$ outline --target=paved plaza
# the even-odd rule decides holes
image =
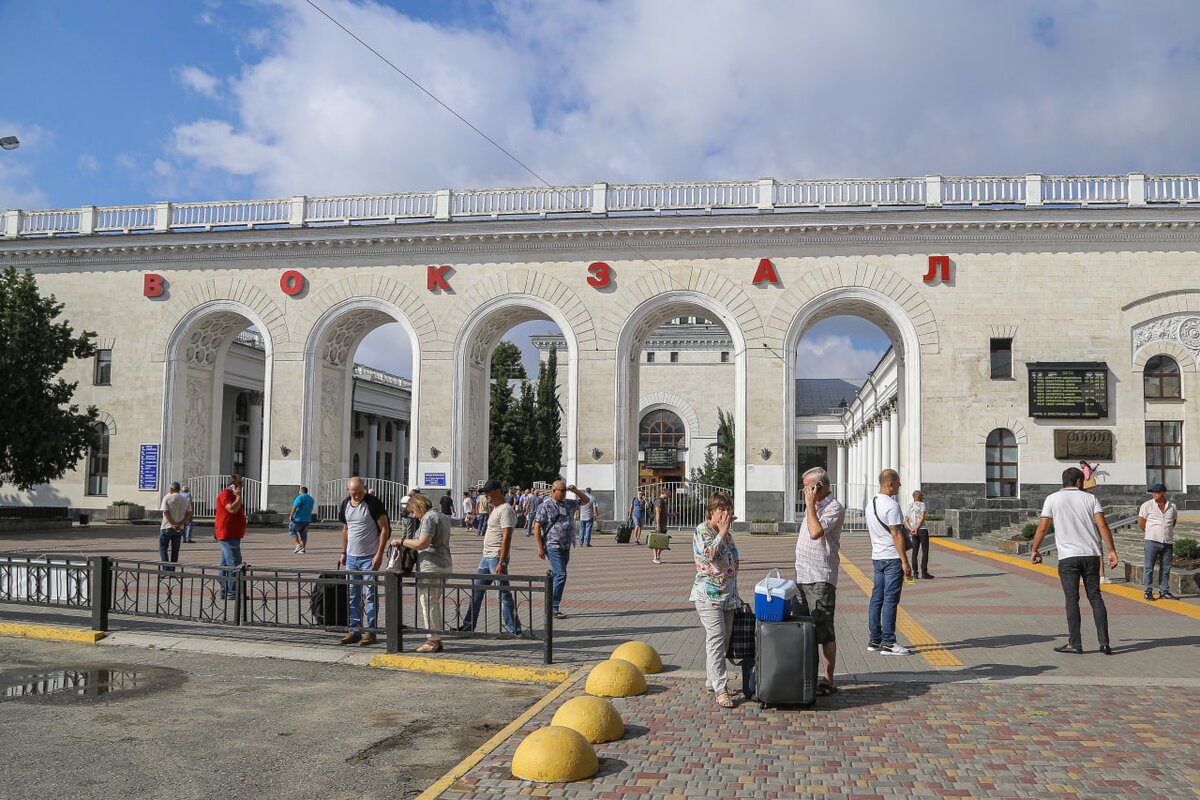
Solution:
[[[580,797],[661,797],[926,796],[1005,797],[1077,796],[1196,797],[1200,775],[1193,755],[1200,732],[1200,601],[1145,602],[1139,588],[1116,583],[1105,587],[1114,655],[1100,655],[1086,603],[1083,614],[1084,656],[1060,655],[1050,649],[1066,639],[1061,590],[1053,568],[943,540],[935,542],[930,569],[938,578],[905,587],[898,626],[900,641],[918,649],[911,657],[886,657],[864,651],[871,563],[866,535],[845,534],[837,613],[839,692],[807,710],[760,710],[755,702],[721,711],[703,691],[703,635],[687,597],[693,573],[689,536],[676,536],[662,566],[651,564],[648,550],[597,536],[594,547],[573,550],[563,607],[569,618],[555,623],[555,663],[587,668],[627,639],[644,639],[660,651],[668,671],[652,678],[648,695],[615,701],[628,727],[623,740],[598,746],[602,770],[594,779],[566,786],[546,786],[513,780],[507,771],[512,752],[526,733],[548,722],[561,701],[583,691],[580,679],[485,755],[436,786],[447,797],[575,796]],[[138,644],[213,652],[252,647],[254,654],[366,663],[366,655],[336,647],[329,633],[216,628],[113,617],[114,632],[102,645]],[[93,527],[58,537],[5,537],[0,550],[152,556],[157,543],[154,529]],[[252,528],[244,547],[247,561],[257,565],[331,567],[338,551],[337,531],[315,531],[307,555],[294,555],[283,531]],[[794,536],[739,536],[741,594],[749,599],[755,582],[772,567],[790,572]],[[448,639],[446,657],[537,664],[542,654],[538,643]],[[481,539],[458,531],[452,540],[457,572],[474,567]],[[530,539],[517,536],[512,572],[529,575],[543,569]],[[180,560],[212,564],[218,549],[202,529]],[[30,618],[36,613],[6,605],[0,616]]]

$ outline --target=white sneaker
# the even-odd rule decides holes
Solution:
[[[656,558],[652,560],[652,563],[657,565],[662,563],[660,559]]]
[[[882,647],[880,651],[881,655],[901,656],[910,655],[914,651],[902,646],[897,643],[889,647]]]
[[[297,544],[294,548],[293,553],[296,554],[301,552],[301,547]]]
[[[306,554],[306,550],[304,547],[300,547],[297,552],[300,554]]]
[[[876,643],[868,643],[866,650],[869,652],[875,652],[881,650],[881,645]]]
[[[1111,578],[1106,577],[1102,577],[1099,579],[1099,583],[1104,584],[1111,584],[1112,582]]]

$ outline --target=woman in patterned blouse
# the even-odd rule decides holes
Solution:
[[[739,566],[739,557],[731,529],[734,518],[732,501],[728,494],[717,492],[710,497],[707,509],[707,521],[696,528],[693,539],[693,554],[697,572],[690,597],[695,603],[706,637],[706,688],[716,693],[716,703],[723,708],[730,708],[735,705],[728,692],[725,658],[733,621],[734,610],[741,602],[737,589],[737,574]]]

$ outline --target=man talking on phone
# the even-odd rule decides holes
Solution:
[[[226,488],[217,495],[215,506],[214,535],[221,548],[220,566],[225,567],[239,567],[243,562],[240,546],[245,534],[247,521],[243,501],[243,480],[241,475],[233,474]],[[222,581],[222,598],[231,599],[235,597],[236,582],[231,579]],[[227,570],[222,573],[227,576],[232,575],[232,571]]]

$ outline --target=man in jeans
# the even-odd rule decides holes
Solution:
[[[595,501],[579,506],[579,546],[591,547],[591,539],[595,518],[596,509],[597,507]],[[590,497],[591,489],[589,487],[585,489],[585,493]]]
[[[339,566],[352,571],[372,571],[380,569],[390,535],[389,521],[385,506],[376,496],[367,493],[362,478],[352,477],[348,483],[348,495],[339,508],[339,520],[342,525],[341,533],[342,549]],[[359,644],[364,647],[373,644],[378,640],[372,629],[377,626],[376,586],[373,578],[351,578],[349,584],[348,634],[339,641],[341,645]],[[364,604],[367,630],[363,632]]]
[[[929,543],[930,537],[928,528],[926,524],[926,508],[923,492],[916,490],[912,494],[913,500],[908,509],[905,521],[906,526],[910,532],[913,544],[911,556],[911,563],[914,574],[924,579],[932,579],[936,577],[929,573]]]
[[[515,527],[516,512],[512,504],[502,502],[501,489],[503,484],[492,478],[484,484],[481,491],[489,497],[492,507],[486,526],[482,555],[477,571],[481,575],[504,576],[507,571],[513,531]],[[516,613],[513,595],[508,589],[508,580],[498,579],[497,584],[503,588],[499,591],[502,622],[506,633],[521,636],[521,625]],[[477,623],[486,592],[480,588],[472,592],[470,608],[460,627],[461,631],[474,631]],[[492,579],[479,579],[474,582],[478,586],[492,584]]]
[[[1068,643],[1054,648],[1058,653],[1083,654],[1081,638],[1081,618],[1079,606],[1079,584],[1082,579],[1095,622],[1100,652],[1111,655],[1106,608],[1100,587],[1101,539],[1108,552],[1108,565],[1115,570],[1118,560],[1114,540],[1105,520],[1102,507],[1095,496],[1084,490],[1084,473],[1079,469],[1071,466],[1062,473],[1062,489],[1048,496],[1042,508],[1040,521],[1032,543],[1031,561],[1035,564],[1041,563],[1040,547],[1052,521],[1054,525],[1058,559],[1058,572],[1065,598],[1068,627]]]
[[[538,506],[533,527],[539,558],[550,562],[553,578],[553,614],[556,619],[565,619],[567,615],[559,609],[567,576],[567,569],[573,537],[573,518],[578,508],[591,502],[589,495],[580,491],[573,485],[567,486],[563,480],[558,480],[553,483],[549,496]],[[580,499],[572,500],[565,499],[568,491]]]
[[[191,513],[191,502],[181,494],[179,482],[174,482],[170,485],[168,494],[163,497],[160,508],[162,515],[160,527],[159,550],[161,562],[178,562],[180,545],[186,523]],[[172,571],[174,567],[164,567],[164,571]]]
[[[874,570],[874,583],[868,611],[868,626],[869,632],[867,650],[885,655],[909,655],[912,651],[896,643],[895,622],[904,579],[912,576],[902,533],[903,516],[896,498],[901,484],[896,470],[886,469],[879,474],[879,493],[870,500],[864,510],[871,539]]]
[[[1159,584],[1160,588],[1158,599],[1174,600],[1179,599],[1169,590],[1169,578],[1172,565],[1174,530],[1178,517],[1177,506],[1168,499],[1166,485],[1157,482],[1150,489],[1152,497],[1139,508],[1138,525],[1144,532],[1144,568],[1143,577],[1144,599],[1155,600],[1152,590],[1153,571],[1156,565],[1160,568]]]
[[[233,474],[227,487],[217,495],[215,504],[214,537],[219,543],[221,550],[220,566],[225,567],[238,567],[243,563],[240,546],[245,534],[247,521],[243,501],[243,487],[242,476]],[[222,581],[222,595],[224,599],[233,599],[236,594],[236,582],[230,578]],[[231,570],[223,570],[224,577],[232,575]]]

